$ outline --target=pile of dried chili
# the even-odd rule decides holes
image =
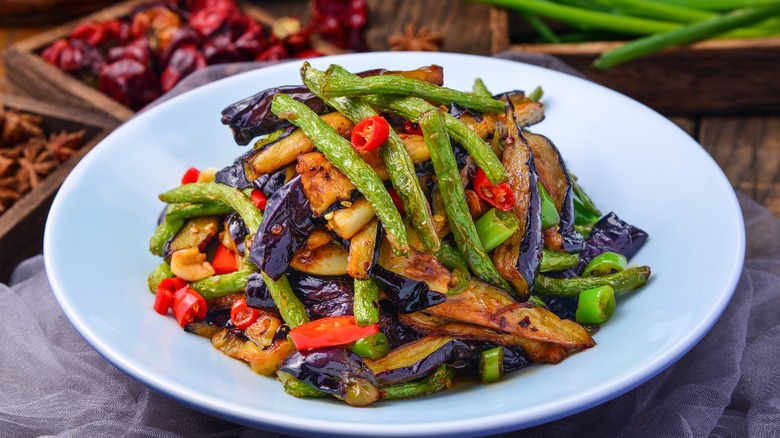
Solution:
[[[74,75],[132,109],[138,110],[172,88],[187,75],[208,65],[246,61],[269,61],[290,58],[303,58],[321,55],[310,46],[312,32],[322,32],[325,39],[333,40],[332,35],[344,35],[337,45],[346,49],[366,50],[361,32],[365,19],[365,0],[341,2],[354,10],[352,14],[362,14],[363,19],[334,23],[331,19],[326,27],[321,26],[325,16],[316,14],[310,26],[304,26],[297,18],[287,17],[278,20],[271,29],[265,28],[243,13],[233,0],[162,0],[141,5],[125,17],[105,22],[90,22],[76,27],[68,37],[53,42],[40,53],[43,59]],[[339,12],[334,8],[329,14]]]

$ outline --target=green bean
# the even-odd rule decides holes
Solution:
[[[298,398],[319,397],[324,397],[330,394],[323,392],[311,385],[288,374],[289,377],[286,377],[283,382],[284,391],[288,394]]]
[[[607,69],[671,46],[681,45],[701,40],[737,28],[764,20],[780,12],[780,2],[770,5],[741,9],[678,29],[652,35],[638,39],[616,48],[603,53],[591,66],[598,69]]]
[[[488,90],[481,78],[476,78],[472,88],[472,92],[476,95],[486,97],[492,97],[492,93]]]
[[[458,270],[464,272],[469,272],[466,260],[460,252],[449,243],[447,241],[443,241],[439,250],[434,256],[447,268],[452,271]]]
[[[547,272],[568,269],[577,265],[579,261],[579,256],[575,254],[571,254],[564,252],[547,249],[543,249],[543,253],[541,263],[540,272]]]
[[[165,245],[182,227],[185,221],[184,219],[169,219],[166,217],[158,226],[153,233],[149,243],[149,249],[152,254],[159,256],[163,256],[163,253]]]
[[[304,323],[309,322],[309,318],[303,305],[293,292],[286,276],[282,275],[278,280],[274,280],[262,271],[261,273],[262,277],[274,302],[279,310],[280,314],[287,325],[292,329]]]
[[[528,99],[532,101],[537,102],[542,98],[544,93],[542,87],[538,86],[532,90],[527,96]]]
[[[165,202],[172,203],[208,203],[217,201],[228,205],[239,214],[244,221],[251,234],[257,231],[262,220],[262,214],[259,210],[244,193],[237,189],[218,183],[193,183],[191,184],[185,184],[160,195],[160,199]]]
[[[197,216],[215,216],[229,214],[234,210],[229,206],[220,202],[209,202],[207,203],[174,203],[169,205],[166,212],[166,218],[171,219],[185,219]]]
[[[398,400],[426,396],[450,387],[455,372],[443,364],[429,375],[420,379],[411,382],[383,387],[385,394],[384,400]]]
[[[238,292],[243,292],[246,288],[248,279],[252,271],[246,270],[243,270],[225,274],[215,275],[190,283],[190,287],[201,295],[203,298],[208,299],[216,298]]]
[[[485,173],[488,178],[494,185],[499,184],[507,178],[506,171],[490,145],[485,142],[481,137],[456,118],[448,113],[444,113],[445,128],[450,137],[459,143],[466,149],[473,160]],[[412,121],[417,121],[424,112],[437,108],[421,99],[414,97],[407,97],[372,95],[362,98],[372,105],[382,108]]]
[[[366,164],[347,140],[342,137],[308,107],[286,95],[280,93],[275,96],[271,108],[272,112],[281,118],[286,119],[300,128],[333,165],[344,173],[369,202],[385,228],[387,236],[396,254],[405,255],[409,252],[408,240],[400,213],[396,207],[378,175]]]
[[[371,76],[363,78],[353,77],[340,77],[328,76],[324,78],[320,84],[322,92],[326,97],[349,96],[359,96],[370,94],[416,96],[438,104],[449,105],[454,102],[463,107],[487,113],[504,113],[504,104],[500,101],[495,99],[436,85],[428,82],[397,75],[383,75]]]
[[[419,118],[419,123],[423,133],[430,152],[432,162],[444,202],[449,224],[459,250],[465,257],[472,272],[481,279],[494,284],[507,290],[511,290],[510,286],[497,271],[481,242],[475,225],[469,212],[458,168],[449,138],[444,128],[443,112],[438,108],[424,113]]]
[[[353,312],[356,322],[359,326],[366,326],[379,322],[379,310],[378,306],[379,298],[379,287],[373,279],[364,280],[354,279],[354,289]]]
[[[544,42],[553,43],[561,43],[561,41],[557,34],[545,23],[538,16],[534,14],[521,12],[520,14],[525,21],[539,34]]]
[[[650,267],[645,266],[631,268],[612,274],[600,277],[553,278],[542,275],[538,276],[534,288],[534,293],[543,296],[578,296],[581,291],[607,285],[611,286],[615,292],[629,291],[640,287],[646,284],[651,273]]]
[[[726,11],[739,8],[754,6],[776,4],[776,0],[654,0],[663,3],[673,4],[678,6],[702,10],[719,11]]]
[[[416,174],[413,163],[402,140],[395,131],[391,129],[387,141],[380,151],[387,168],[390,179],[408,213],[420,239],[427,252],[434,253],[438,250],[440,243],[434,225],[431,210]],[[378,115],[372,107],[362,100],[344,97],[322,98],[326,103],[356,124],[362,119]],[[304,63],[301,72],[304,84],[316,94],[322,96],[318,87],[321,79],[326,74],[311,67],[308,63]],[[351,77],[351,73],[339,66],[334,65],[328,70],[329,74],[339,77]]]
[[[170,266],[167,262],[163,262],[155,268],[149,275],[147,284],[149,289],[152,293],[156,293],[157,288],[161,281],[167,278],[175,277],[171,271]]]

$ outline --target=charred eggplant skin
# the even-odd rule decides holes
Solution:
[[[408,278],[384,268],[377,264],[372,271],[372,278],[376,280],[380,287],[390,298],[393,303],[397,308],[399,312],[406,313],[414,312],[444,302],[447,298],[446,294],[434,291],[424,282],[415,280]]]
[[[353,406],[366,406],[380,399],[381,393],[378,382],[374,374],[354,352],[341,348],[333,347],[307,350],[295,352],[286,358],[280,365],[278,372],[286,373],[314,387],[323,392],[331,394]]]
[[[300,176],[296,176],[268,199],[264,217],[253,241],[250,251],[249,259],[271,278],[277,281],[287,269],[295,252],[304,246],[315,225],[309,202],[304,193]]]
[[[353,315],[353,305],[354,289],[352,280],[348,277],[327,277],[311,275],[293,271],[287,275],[291,286],[303,304],[309,317],[315,319],[330,316]]]
[[[254,138],[261,135],[268,134],[280,128],[291,125],[285,120],[281,119],[271,112],[271,104],[275,95],[281,93],[286,94],[306,105],[318,114],[324,114],[328,109],[324,102],[306,87],[302,85],[287,85],[268,89],[234,103],[223,109],[221,121],[225,125],[229,126],[233,133],[235,142],[240,145],[246,145]]]

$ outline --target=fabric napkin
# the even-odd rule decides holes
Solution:
[[[525,430],[506,433],[500,437],[735,437],[780,437],[780,249],[780,219],[742,194],[738,195],[746,223],[747,245],[745,266],[733,298],[717,324],[688,354],[656,377],[620,397],[579,414]],[[0,436],[125,437],[280,437],[284,435],[242,426],[195,411],[132,380],[99,356],[75,331],[57,305],[44,272],[43,258],[38,256],[19,264],[7,286],[0,284],[0,321],[6,321],[0,330]],[[231,74],[265,66],[259,63],[210,67],[194,74],[172,91],[176,94]],[[500,56],[580,75],[553,57],[508,52]]]

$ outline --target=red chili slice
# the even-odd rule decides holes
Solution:
[[[352,342],[374,334],[380,331],[378,324],[374,324],[366,326],[357,326],[354,316],[334,316],[319,319],[297,326],[290,331],[289,335],[298,350],[301,350],[348,344]]]
[[[394,204],[401,214],[401,215],[405,215],[405,209],[403,205],[402,201],[396,190],[394,188],[390,188],[389,187],[388,192]]]
[[[185,327],[187,324],[204,319],[207,311],[207,305],[205,299],[195,291],[188,287],[184,287],[176,291],[174,297],[173,306],[174,314],[181,327]]]
[[[230,316],[234,326],[240,330],[244,330],[254,323],[259,318],[259,314],[258,310],[248,306],[245,299],[241,299],[235,300],[231,308],[231,312]]]
[[[237,263],[235,254],[222,244],[219,244],[216,250],[211,264],[214,269],[216,274],[224,274],[237,271]]]
[[[419,135],[423,135],[423,133],[418,123],[416,123],[409,121],[405,121],[402,126],[405,133],[408,134]]]
[[[190,167],[185,173],[182,178],[181,183],[182,185],[197,182],[197,180],[200,174],[199,170],[193,167]]]
[[[254,204],[262,211],[264,211],[266,207],[267,201],[267,197],[261,190],[254,188],[251,193],[251,199]]]
[[[173,304],[175,292],[184,287],[187,286],[187,282],[177,277],[170,278],[166,278],[161,281],[157,287],[154,305],[154,310],[162,315],[166,315]]]
[[[373,116],[362,119],[354,128],[351,137],[351,142],[355,149],[371,151],[379,148],[388,138],[390,127],[388,122],[382,116]]]
[[[479,197],[491,205],[501,210],[508,211],[514,206],[515,200],[514,194],[508,184],[504,183],[495,186],[490,182],[482,169],[477,168],[476,174],[472,182],[474,190]]]

